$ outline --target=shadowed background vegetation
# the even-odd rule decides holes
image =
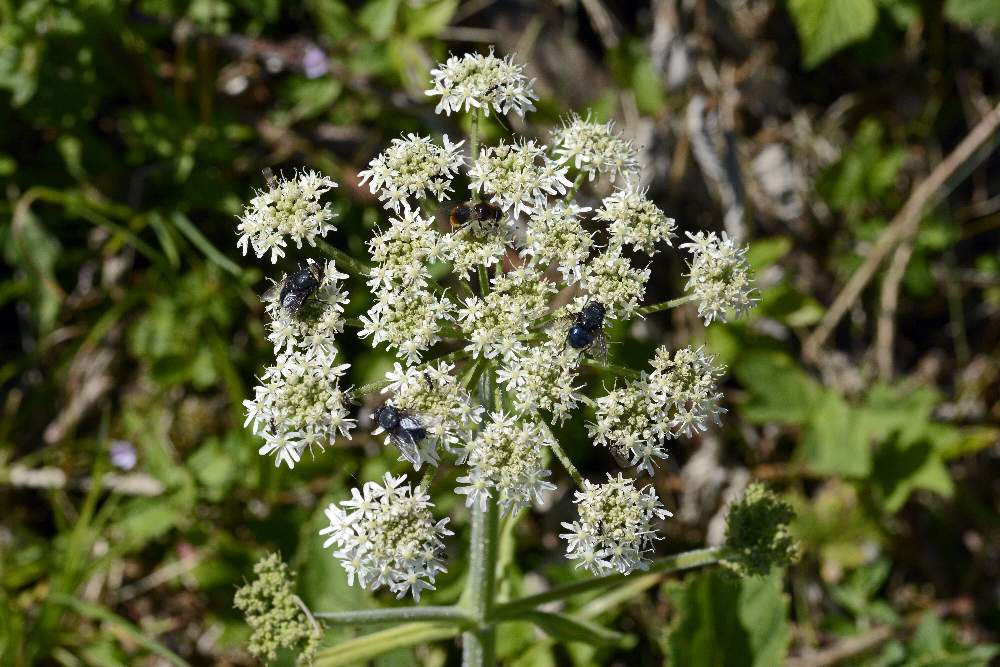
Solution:
[[[612,361],[640,365],[658,344],[703,343],[728,365],[724,427],[677,443],[653,483],[675,518],[664,526],[663,554],[721,540],[725,506],[754,479],[764,479],[796,506],[800,561],[788,570],[742,582],[715,572],[656,581],[639,600],[582,599],[576,608],[624,633],[620,641],[558,642],[521,623],[501,627],[498,654],[509,665],[777,665],[985,665],[997,654],[1000,590],[1000,160],[992,156],[997,125],[953,165],[945,160],[976,127],[991,123],[1000,94],[1000,3],[995,0],[658,0],[653,2],[381,0],[371,2],[247,0],[0,0],[0,508],[0,662],[17,665],[250,664],[244,623],[232,608],[232,595],[261,554],[277,549],[298,574],[299,592],[314,610],[354,609],[390,603],[352,587],[317,537],[324,506],[360,481],[405,468],[363,429],[292,470],[276,470],[244,428],[242,402],[271,355],[258,294],[305,253],[273,267],[235,251],[235,218],[268,167],[288,173],[307,165],[335,178],[339,229],[328,241],[360,257],[383,212],[355,175],[400,132],[461,134],[460,119],[434,116],[427,72],[449,53],[494,46],[526,63],[541,96],[536,114],[507,120],[516,130],[541,137],[571,109],[612,120],[642,147],[643,184],[683,231],[725,230],[750,242],[762,303],[746,320],[704,328],[691,307],[610,331]],[[503,585],[523,594],[575,576],[556,535],[572,510],[570,482],[557,470],[551,511],[525,515],[512,536],[520,555]],[[559,433],[583,473],[596,481],[616,464],[588,443],[581,422]],[[382,377],[391,357],[344,335],[352,385]],[[680,295],[681,256],[668,251],[656,257],[648,303]],[[457,645],[447,642],[388,654],[379,665],[454,664]],[[431,601],[453,601],[461,587],[464,555],[455,551]],[[441,491],[436,509],[464,533],[468,516],[458,498]],[[877,251],[884,256],[856,296],[830,306]],[[354,279],[349,317],[367,310],[362,282]],[[931,190],[926,206],[904,206],[923,186]]]

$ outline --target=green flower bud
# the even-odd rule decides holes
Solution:
[[[743,498],[732,505],[728,513],[726,533],[726,547],[729,554],[726,563],[743,576],[764,576],[776,565],[783,566],[791,562],[796,556],[797,546],[788,531],[788,524],[794,516],[792,508],[764,485],[755,483],[749,486]]]

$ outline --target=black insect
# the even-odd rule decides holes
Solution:
[[[279,303],[288,313],[294,315],[299,311],[305,301],[318,290],[324,276],[323,267],[310,259],[305,267],[300,267],[293,273],[285,277],[264,294],[263,300],[268,301],[277,293],[279,297]]]
[[[605,338],[603,332],[603,325],[606,312],[605,306],[597,301],[588,301],[577,315],[567,331],[566,342],[575,349],[582,350],[594,348],[600,356],[606,357],[607,349]]]
[[[405,411],[388,404],[384,404],[375,410],[372,417],[379,427],[388,433],[390,439],[400,451],[404,458],[418,468],[422,465],[422,458],[419,448],[420,442],[428,436],[426,430],[417,418]]]
[[[463,227],[471,222],[499,222],[503,215],[502,210],[493,204],[482,202],[477,203],[469,202],[463,202],[453,206],[449,212],[449,220],[453,228],[456,229]]]

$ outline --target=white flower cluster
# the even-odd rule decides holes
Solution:
[[[562,163],[546,155],[546,147],[530,139],[517,143],[502,142],[495,146],[484,147],[469,171],[470,189],[489,196],[491,202],[506,211],[510,218],[516,218],[523,213],[528,214],[545,205],[548,196],[564,196],[572,184],[565,178],[568,170]]]
[[[596,422],[587,425],[595,444],[605,446],[638,468],[652,474],[654,459],[667,459],[663,440],[706,430],[709,419],[718,422],[723,409],[718,405],[722,395],[717,390],[717,381],[724,370],[712,366],[713,358],[700,348],[682,348],[672,355],[665,347],[657,350],[653,361],[654,371],[613,390],[597,399]]]
[[[301,249],[304,242],[314,247],[316,238],[336,229],[331,222],[335,215],[329,203],[321,204],[320,200],[323,194],[336,187],[336,182],[311,170],[298,173],[291,179],[279,178],[270,183],[267,190],[258,191],[245,208],[237,229],[239,236],[237,245],[246,256],[249,244],[259,258],[270,252],[272,264],[285,255],[286,238],[295,243],[297,249]]]
[[[501,220],[477,220],[468,223],[456,233],[448,235],[443,241],[443,256],[451,262],[454,275],[463,276],[480,267],[490,267],[498,263],[507,251],[508,244],[512,241],[511,229]]]
[[[274,345],[275,353],[290,352],[295,349],[318,350],[329,353],[336,353],[335,336],[342,332],[345,324],[344,307],[350,300],[342,282],[348,276],[338,271],[334,262],[330,260],[322,264],[322,278],[315,293],[306,300],[294,314],[289,313],[280,303],[281,285],[288,276],[283,276],[263,297],[266,311],[270,319],[268,338]]]
[[[328,351],[321,348],[313,348],[304,351],[296,349],[278,355],[275,364],[267,369],[255,390],[254,398],[243,402],[248,414],[244,426],[252,425],[253,432],[263,437],[266,443],[258,450],[261,455],[275,454],[277,467],[284,462],[291,469],[299,461],[304,450],[313,446],[323,448],[334,441],[338,433],[350,438],[349,429],[354,427],[356,421],[350,418],[345,393],[340,387],[340,380],[350,364],[336,364],[336,350]]]
[[[426,289],[411,286],[395,291],[385,291],[378,294],[376,301],[367,314],[359,318],[363,326],[358,335],[362,338],[372,337],[373,347],[385,342],[410,364],[419,362],[423,353],[441,339],[440,334],[442,323],[451,319],[451,301],[445,296],[439,298]]]
[[[429,195],[436,197],[438,201],[444,200],[451,188],[452,180],[466,161],[459,150],[464,142],[451,143],[445,134],[443,138],[443,146],[436,145],[429,137],[422,137],[411,133],[404,139],[393,139],[390,147],[371,161],[368,169],[359,173],[360,180],[359,185],[365,185],[368,180],[371,193],[376,194],[385,207],[397,212],[410,208],[410,198],[423,198]]]
[[[457,315],[458,324],[467,342],[466,348],[474,357],[505,358],[524,347],[521,337],[527,334],[532,323],[547,312],[549,298],[556,288],[533,266],[526,265],[492,278],[492,290],[483,297],[472,296],[465,300]]]
[[[561,127],[553,132],[554,153],[567,163],[572,163],[576,169],[588,175],[589,180],[593,181],[599,173],[607,173],[614,177],[623,177],[627,180],[631,179],[639,169],[638,152],[633,143],[614,130],[614,122],[600,123],[573,114]]]
[[[375,292],[394,292],[406,287],[425,288],[430,275],[428,264],[440,258],[442,250],[442,240],[435,228],[434,218],[420,216],[419,211],[406,209],[401,216],[391,218],[387,229],[371,238],[368,243],[370,254],[376,265],[369,272],[368,286]]]
[[[750,309],[757,301],[752,283],[752,274],[747,257],[747,247],[738,245],[723,232],[721,238],[714,233],[699,232],[695,234],[687,232],[690,242],[679,245],[681,249],[687,249],[691,254],[686,290],[692,294],[698,305],[698,312],[708,326],[713,320],[727,321],[727,314],[731,312],[739,316]]]
[[[554,264],[566,283],[578,281],[594,244],[592,236],[582,225],[581,215],[592,210],[572,203],[566,204],[560,202],[537,210],[530,216],[527,228],[524,251],[543,267]]]
[[[662,506],[652,486],[639,490],[633,480],[625,478],[619,473],[617,477],[608,476],[608,483],[596,485],[589,481],[584,481],[584,490],[576,492],[575,499],[579,513],[579,521],[561,524],[570,532],[559,535],[567,541],[567,557],[579,561],[578,567],[582,567],[599,576],[613,572],[627,574],[637,569],[647,569],[656,533],[654,522],[673,515]]]
[[[534,422],[520,420],[514,416],[498,412],[490,415],[490,420],[469,444],[459,460],[469,466],[469,474],[456,478],[460,485],[455,492],[466,496],[466,505],[470,507],[478,503],[484,511],[490,498],[495,498],[504,514],[511,514],[536,502],[543,503],[545,494],[555,489],[555,485],[547,481],[550,473],[544,466],[542,453],[545,447],[550,447],[552,442],[545,428]]]
[[[594,219],[609,223],[610,243],[613,248],[627,244],[649,255],[655,254],[659,243],[670,244],[676,227],[674,219],[668,217],[652,202],[647,199],[645,190],[624,189],[617,192],[603,200],[601,208],[595,213]]]
[[[418,416],[427,436],[418,444],[418,454],[421,460],[437,465],[439,461],[439,448],[452,453],[464,442],[473,438],[484,408],[474,404],[468,391],[461,386],[453,372],[455,365],[441,361],[420,367],[410,366],[404,369],[399,363],[394,363],[394,369],[386,373],[388,383],[381,393],[393,396],[387,404]],[[386,446],[392,444],[387,435]]]
[[[641,269],[634,268],[628,258],[623,255],[620,248],[612,247],[594,258],[584,267],[581,283],[584,290],[602,303],[606,308],[607,316],[613,319],[626,319],[635,315],[645,291],[646,284],[651,273],[648,266]]]
[[[427,96],[441,96],[434,112],[449,115],[453,112],[479,110],[488,116],[491,108],[499,114],[515,113],[522,116],[527,112],[535,109],[533,101],[538,99],[533,89],[534,80],[529,80],[523,75],[524,66],[514,62],[511,57],[497,58],[491,51],[488,55],[469,53],[462,56],[451,56],[446,62],[431,70],[432,88],[426,91]]]
[[[446,570],[442,557],[444,549],[443,537],[454,534],[447,528],[448,518],[435,522],[431,511],[432,503],[423,488],[403,485],[407,476],[394,477],[386,472],[383,486],[373,482],[366,482],[361,489],[352,489],[352,498],[339,504],[331,503],[325,513],[331,524],[319,533],[328,536],[323,547],[331,548],[348,575],[348,584],[372,590],[387,586],[400,599],[409,592],[418,602],[423,589],[434,590],[435,577]]]
[[[497,373],[497,381],[506,385],[515,406],[519,411],[530,414],[540,411],[549,412],[556,423],[561,423],[569,417],[580,400],[579,390],[583,387],[575,384],[579,352],[555,339],[549,338],[546,342],[519,350],[507,357]]]

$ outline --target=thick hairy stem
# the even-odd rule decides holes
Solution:
[[[484,510],[478,503],[473,505],[469,559],[469,567],[463,604],[469,615],[475,619],[478,627],[463,633],[463,667],[482,667],[495,665],[495,628],[493,617],[495,602],[498,520],[498,508],[494,499],[490,497]],[[491,368],[483,372],[480,382],[480,399],[487,411],[495,410],[495,376]]]
[[[363,261],[355,258],[322,239],[317,239],[317,246],[329,257],[334,260],[338,268],[345,270],[350,274],[357,276],[366,277],[370,271],[370,267]]]

